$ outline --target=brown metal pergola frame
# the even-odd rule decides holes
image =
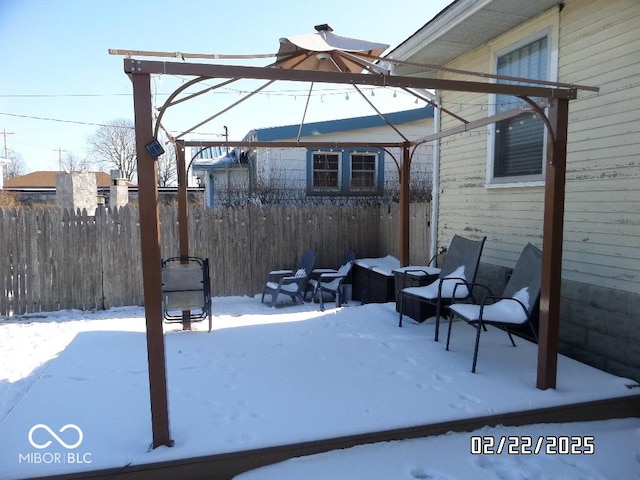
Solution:
[[[124,70],[133,83],[136,141],[138,169],[141,242],[153,437],[153,446],[170,445],[163,332],[160,238],[155,160],[145,147],[157,138],[160,117],[154,122],[152,111],[151,74],[195,76],[190,85],[204,79],[244,79],[304,82],[393,87],[405,89],[424,89],[510,95],[521,98],[545,122],[548,132],[544,202],[542,287],[540,301],[537,388],[548,389],[556,386],[560,300],[568,112],[569,100],[576,99],[578,87],[558,84],[546,86],[529,86],[400,76],[295,70],[265,67],[236,66],[183,62],[149,61],[125,58]],[[398,164],[400,183],[400,261],[404,265],[408,264],[409,241],[409,177],[411,156],[410,149],[420,144],[487,125],[519,114],[528,109],[517,109],[468,123],[463,120],[463,125],[412,141],[405,140],[397,143],[309,142],[292,141],[284,142],[187,141],[176,138],[179,190],[180,256],[188,254],[185,153],[184,147],[226,146],[231,147],[349,147],[402,148],[402,161]],[[161,110],[160,118],[175,97],[177,90]],[[533,102],[531,97],[545,100],[543,105]],[[548,106],[549,114],[545,113],[543,106]],[[230,109],[233,105],[208,120]]]

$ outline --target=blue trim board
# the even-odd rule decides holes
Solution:
[[[349,131],[388,125],[378,114],[374,115],[309,123],[303,125],[302,129],[301,136],[307,136]],[[271,141],[297,138],[300,124],[291,125],[258,129],[251,130],[245,137],[245,139],[255,135],[253,141]],[[394,125],[398,125],[434,117],[434,109],[430,104],[422,108],[395,112],[383,114],[388,121]]]

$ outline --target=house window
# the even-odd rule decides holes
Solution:
[[[492,183],[539,181],[543,179],[543,170],[546,135],[543,121],[536,115],[530,112],[496,123],[493,139],[493,158]],[[497,57],[497,74],[506,76],[537,79],[544,80],[548,79],[549,64],[548,41],[546,36]],[[496,95],[496,113],[514,109],[524,104],[521,100],[509,95]],[[520,84],[526,86],[526,82],[518,82],[499,80],[499,83]]]
[[[371,154],[353,153],[351,156],[351,188],[355,190],[372,190],[375,188],[376,172],[376,165],[377,155]]]
[[[340,186],[340,155],[337,153],[322,153],[318,152],[313,154],[313,180],[312,185],[313,189],[322,190],[338,190]]]
[[[320,193],[333,192],[341,194],[354,194],[376,193],[382,189],[383,181],[383,169],[381,163],[385,157],[376,151],[358,151],[354,149],[346,149],[338,151],[308,151],[308,169],[307,184],[309,193]]]

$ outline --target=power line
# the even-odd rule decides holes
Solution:
[[[14,117],[32,119],[46,121],[52,121],[62,123],[68,123],[75,124],[92,126],[113,127],[120,128],[133,129],[133,126],[119,125],[112,125],[99,123],[68,120],[58,119],[53,118],[23,115],[4,112],[0,112],[0,115],[4,115]]]
[[[67,120],[44,117],[32,116],[8,113],[6,112],[0,112],[0,115],[4,115],[14,117],[23,118],[46,121],[52,121],[56,122],[76,124],[92,126],[110,127],[117,128],[129,129],[134,130],[133,126],[122,125],[104,124],[98,123]],[[201,135],[219,135],[221,134],[215,133],[195,131],[194,133],[197,133]],[[171,133],[179,133],[178,131]],[[0,135],[2,135],[1,131]]]
[[[114,93],[112,94],[0,94],[0,98],[53,98],[76,97],[100,97],[123,96],[132,96],[132,93]]]

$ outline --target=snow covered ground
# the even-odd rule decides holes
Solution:
[[[343,450],[294,459],[239,475],[235,480],[355,480],[412,480],[416,479],[447,480],[599,480],[607,479],[628,480],[640,478],[640,418],[565,424],[486,428],[470,433],[458,433],[420,439],[366,445]],[[584,439],[594,438],[595,454],[558,454],[558,445],[565,449],[565,438],[573,439],[575,446]],[[476,438],[483,439],[487,454],[470,453],[481,444]],[[533,453],[539,438],[545,442],[537,454]],[[525,438],[533,438],[530,450],[522,444]],[[499,440],[506,438],[502,452],[498,454]],[[497,440],[493,448],[489,448],[488,437]]]
[[[561,356],[559,360],[557,390],[536,390],[536,347],[521,339],[514,350],[504,333],[492,329],[482,337],[477,374],[470,373],[474,330],[462,322],[454,324],[451,351],[445,353],[443,342],[433,342],[433,324],[408,322],[399,329],[394,304],[354,306],[320,312],[316,304],[271,308],[250,297],[214,298],[214,330],[208,334],[203,323],[193,332],[182,332],[179,325],[165,326],[171,436],[176,446],[149,451],[151,438],[144,313],[142,308],[130,307],[98,312],[65,311],[0,320],[0,478],[10,479],[108,468],[207,455],[418,425],[637,394],[631,380],[615,377]],[[640,419],[487,429],[476,432],[373,445],[300,459],[246,473],[241,479],[324,478],[408,478],[490,478],[513,479],[554,478],[640,478]],[[532,453],[541,439],[539,451],[529,455],[522,444],[518,455],[508,455],[508,447],[530,435]],[[545,455],[555,440],[559,454],[574,445],[574,454]],[[496,453],[501,438],[505,438],[500,454]],[[496,438],[490,449],[488,437]]]

